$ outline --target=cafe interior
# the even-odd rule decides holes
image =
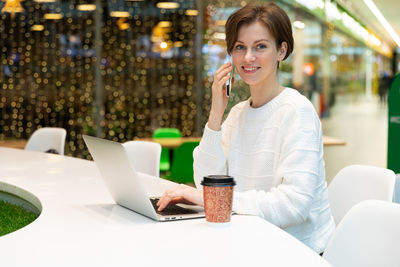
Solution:
[[[250,1],[230,0],[0,0],[0,236],[1,266],[133,266],[244,266],[400,266],[400,248],[400,169],[395,140],[400,131],[392,114],[400,113],[395,93],[400,91],[400,38],[392,37],[378,17],[383,17],[377,6],[383,7],[386,12],[400,8],[396,0],[385,1],[303,0]],[[279,66],[279,80],[282,85],[295,89],[310,100],[322,123],[322,143],[325,154],[326,182],[330,208],[336,227],[323,254],[316,253],[280,228],[256,216],[233,213],[229,223],[211,223],[203,218],[157,223],[140,208],[129,208],[129,200],[114,195],[118,188],[102,176],[128,176],[137,172],[147,175],[134,185],[149,195],[159,195],[179,184],[195,187],[193,164],[193,152],[199,144],[210,113],[214,73],[223,64],[228,62],[225,39],[225,23],[230,14],[248,4],[261,4],[273,1],[286,12],[291,20],[295,44],[294,53]],[[97,158],[86,142],[86,135],[118,143],[126,151],[122,155],[110,153],[103,159]],[[234,105],[251,97],[248,85],[237,75],[224,116],[224,120]],[[358,126],[362,116],[380,126]],[[400,22],[391,15],[390,22],[400,34]],[[166,258],[177,251],[180,255],[171,260]],[[124,161],[130,166],[125,173],[122,166]],[[107,171],[99,163],[112,166]]]

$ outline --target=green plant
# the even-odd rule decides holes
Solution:
[[[11,204],[7,202],[0,200],[0,236],[5,235],[12,232],[17,230],[29,224],[34,221],[38,217],[35,213],[28,211],[21,207],[16,205]]]

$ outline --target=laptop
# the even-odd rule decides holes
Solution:
[[[137,172],[131,164],[124,146],[120,143],[85,135],[82,136],[102,176],[107,187],[115,202],[119,205],[157,221],[166,221],[187,219],[200,218],[205,216],[204,209],[198,206],[193,206],[181,204],[176,204],[168,205],[163,211],[159,212],[156,205],[158,198],[149,196],[146,191],[144,186],[140,180],[155,177],[139,172]]]

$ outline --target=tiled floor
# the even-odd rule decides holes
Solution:
[[[347,142],[347,146],[325,147],[324,154],[326,169],[326,178],[329,183],[338,171],[344,167],[351,164],[364,164],[382,167],[386,167],[387,151],[387,106],[380,104],[378,98],[367,99],[365,96],[352,96],[347,95],[338,97],[335,105],[331,111],[330,117],[322,120],[323,134],[343,139]]]

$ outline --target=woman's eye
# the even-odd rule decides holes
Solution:
[[[265,49],[266,47],[266,45],[262,44],[258,44],[256,47],[256,49]]]
[[[235,48],[235,50],[243,50],[244,48],[245,47],[241,45],[237,45]]]

